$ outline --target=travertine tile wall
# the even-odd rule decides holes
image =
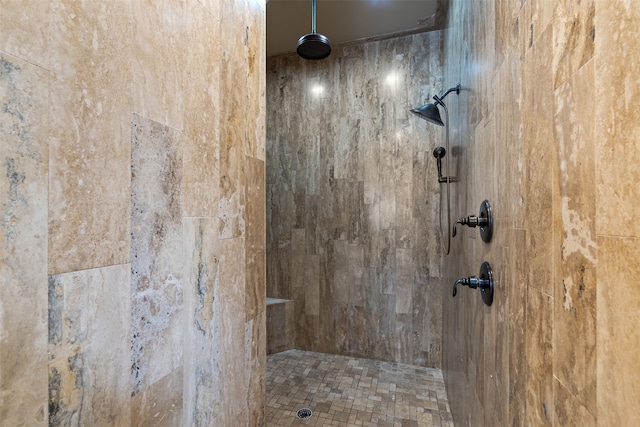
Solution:
[[[640,425],[639,355],[640,290],[634,283],[640,272],[637,260],[640,231],[637,224],[640,145],[638,54],[640,10],[635,2],[522,0],[476,1],[452,2],[444,49],[444,85],[460,82],[469,89],[449,102],[455,144],[459,146],[460,181],[455,184],[455,216],[476,213],[483,198],[493,201],[497,227],[490,245],[480,241],[477,230],[467,229],[454,242],[452,255],[445,259],[443,274],[449,284],[444,288],[443,367],[455,425],[602,425]],[[492,262],[497,281],[496,300],[491,308],[484,306],[477,291],[463,288],[455,299],[450,296],[451,284],[456,278],[478,273],[482,260]]]
[[[408,110],[421,105],[442,89],[441,32],[423,34],[335,48],[330,57],[321,61],[305,61],[294,55],[267,58],[267,296],[295,300],[296,347],[301,349],[437,367],[441,364],[441,249],[437,231],[439,194],[433,148],[443,143],[444,131],[413,116]]]
[[[261,425],[264,421],[265,387],[265,68],[265,6],[262,0],[162,2],[120,0],[115,2],[5,1],[0,4],[0,164],[3,171],[0,186],[0,426],[36,425]]]

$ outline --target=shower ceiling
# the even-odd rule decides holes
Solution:
[[[425,31],[441,28],[445,18],[448,0],[317,0],[317,31],[330,39],[333,45],[358,40]],[[269,0],[267,4],[267,56],[296,52],[297,40],[309,31],[311,24],[311,0]]]

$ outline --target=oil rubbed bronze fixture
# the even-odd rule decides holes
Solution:
[[[448,123],[448,112],[446,106],[443,101],[448,94],[452,92],[459,94],[461,87],[460,82],[454,87],[450,88],[441,96],[436,95],[432,96],[435,101],[434,103],[426,104],[418,108],[410,110],[411,112],[424,119],[432,123],[443,127],[445,124],[442,120],[437,106],[440,105],[445,109],[445,117]]]
[[[442,241],[447,243],[444,249],[446,255],[450,254],[451,242],[451,236],[450,189],[450,183],[456,181],[455,177],[450,176],[450,169],[449,156],[445,155],[450,152],[449,141],[449,129],[448,110],[443,100],[450,92],[460,93],[461,87],[460,82],[454,87],[450,88],[440,96],[433,95],[434,103],[426,104],[418,108],[409,110],[419,117],[431,123],[441,126],[445,126],[445,148],[439,147],[434,150],[433,154],[436,159],[438,168],[438,183],[446,183],[447,217],[446,239]],[[442,225],[442,202],[440,205],[440,229],[444,239],[444,231]],[[445,122],[443,122],[440,115],[438,106],[443,106],[445,113]],[[446,167],[445,176],[442,175],[442,157],[446,157],[445,161]]]
[[[491,242],[493,227],[493,217],[491,205],[488,200],[484,200],[481,205],[478,216],[472,215],[461,218],[454,224],[453,228],[452,237],[455,237],[457,233],[456,226],[457,224],[466,225],[472,228],[479,227],[480,229],[480,235],[483,241],[487,243]]]
[[[437,169],[438,177],[438,181],[439,183],[443,182],[446,182],[446,177],[445,179],[442,175],[442,159],[446,154],[446,150],[444,147],[440,146],[433,150],[433,155],[436,160]]]
[[[331,52],[331,44],[328,38],[325,36],[316,32],[316,0],[312,0],[312,32],[304,35],[297,41],[297,53],[303,58],[309,60],[318,60],[323,59],[329,56]]]
[[[480,288],[483,302],[488,306],[491,306],[494,298],[494,276],[490,264],[484,261],[480,268],[479,277],[473,276],[456,280],[453,286],[453,297],[455,297],[457,293],[457,285],[467,286],[473,289]]]

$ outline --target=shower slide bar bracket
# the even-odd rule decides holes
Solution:
[[[455,237],[457,233],[456,225],[459,224],[468,226],[472,228],[479,227],[481,239],[487,244],[491,241],[493,229],[493,215],[491,205],[488,200],[484,200],[481,204],[478,216],[472,215],[461,218],[454,223],[452,233],[452,237]]]
[[[449,182],[450,183],[456,182],[459,180],[455,177],[439,177],[438,180],[439,183],[445,183]]]
[[[480,288],[483,302],[488,306],[491,306],[494,298],[494,279],[493,272],[489,263],[484,261],[480,268],[479,277],[473,276],[456,280],[453,286],[453,297],[455,297],[457,293],[457,285],[466,286],[472,289]]]
[[[446,155],[446,149],[440,145],[433,150],[433,155],[436,160],[438,179],[438,183],[449,183],[458,181],[456,177],[448,176],[442,176],[442,160]]]

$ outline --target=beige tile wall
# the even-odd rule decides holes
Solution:
[[[330,57],[321,61],[305,61],[294,55],[269,58],[267,62],[267,245],[268,297],[295,299],[296,348],[329,353],[351,355],[439,368],[441,357],[441,252],[437,229],[439,191],[432,149],[442,143],[443,130],[413,116],[409,110],[420,106],[441,90],[441,32],[424,34],[334,48]]]
[[[49,125],[48,116],[48,102],[50,82],[49,73],[41,68],[2,51],[0,55],[0,91],[3,107],[0,116],[0,160],[2,173],[0,181],[0,216],[2,223],[0,230],[0,345],[0,419],[9,420],[14,425],[47,425],[48,380],[48,334],[47,244],[48,240],[47,218],[49,154],[47,139]]]
[[[633,282],[640,271],[636,249],[640,236],[637,225],[639,191],[633,180],[638,179],[639,130],[638,76],[640,32],[634,24],[639,12],[634,2],[511,0],[453,2],[444,41],[444,85],[459,81],[468,88],[450,106],[455,143],[461,147],[461,181],[456,184],[455,215],[460,216],[475,212],[484,198],[492,201],[497,219],[493,242],[483,244],[476,230],[467,229],[454,241],[453,254],[445,259],[444,271],[448,284],[444,289],[443,365],[449,398],[456,425],[635,425],[640,423],[639,360],[636,349],[640,343],[638,327],[640,292]],[[464,288],[454,300],[449,294],[452,281],[459,277],[477,273],[482,260],[493,264],[497,281],[496,300],[491,308],[483,305],[477,291]]]
[[[264,419],[265,389],[265,71],[265,5],[262,0],[222,1],[137,1],[93,2],[8,0],[0,4],[0,171],[0,375],[0,425],[260,425]]]

